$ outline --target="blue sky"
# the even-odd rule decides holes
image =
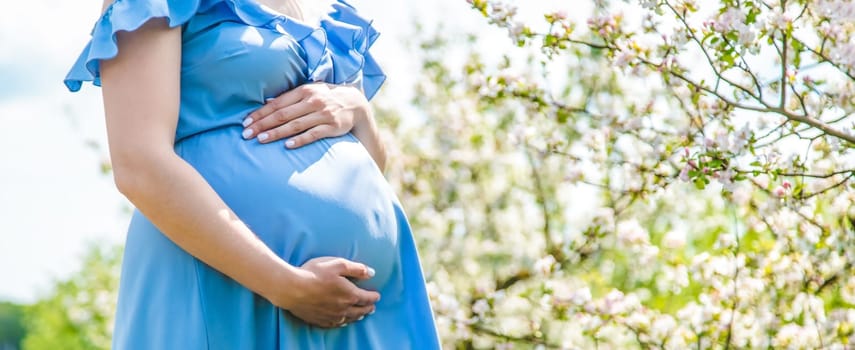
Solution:
[[[123,241],[130,206],[114,188],[111,178],[100,173],[99,165],[107,155],[103,148],[94,148],[89,145],[106,145],[99,89],[87,85],[76,95],[66,91],[61,80],[88,39],[89,33],[101,7],[101,0],[66,1],[50,0],[9,2],[0,13],[0,121],[4,125],[0,130],[0,282],[0,300],[31,302],[48,292],[53,280],[62,278],[79,268],[79,261],[88,244],[119,243]],[[440,22],[450,32],[483,30],[485,22],[469,9],[465,0],[405,1],[353,0],[353,4],[369,18],[373,18],[382,35],[374,50],[389,76],[385,89],[386,100],[402,104],[409,100],[409,90],[417,70],[412,59],[407,59],[407,35],[413,31],[415,17],[430,28]],[[500,32],[491,32],[481,44],[487,46],[506,41]],[[551,1],[525,1],[530,6]]]

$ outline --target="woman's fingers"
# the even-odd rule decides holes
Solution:
[[[254,112],[244,120],[244,124],[245,128],[242,135],[246,140],[258,136],[260,142],[271,142],[291,135],[281,135],[281,132],[271,134],[270,130],[281,126],[305,116],[309,115],[315,111],[316,107],[312,104],[300,101],[287,105],[277,101],[269,103],[260,109]],[[270,107],[274,105],[278,107]]]
[[[310,316],[310,318],[304,318],[303,320],[308,323],[324,328],[333,328],[345,326],[348,324],[360,321],[374,312],[376,308],[374,305],[362,306],[357,305],[349,308],[343,316],[332,316],[324,317]]]
[[[380,298],[380,294],[375,291],[366,290],[359,287],[346,278],[369,279],[374,277],[375,273],[374,269],[364,264],[341,258],[329,261],[334,266],[336,274],[342,278],[341,290],[346,296],[345,306],[350,307],[355,305],[364,306],[373,306]]]
[[[343,324],[348,322],[346,317],[328,318],[309,316],[310,317],[303,317],[297,314],[293,314],[305,322],[311,325],[322,328],[334,328],[339,327]]]
[[[318,140],[329,137],[333,137],[341,135],[335,128],[327,124],[320,124],[296,136],[292,137],[285,142],[286,147],[291,149],[300,147]]]
[[[323,125],[326,120],[323,116],[317,113],[313,113],[311,114],[296,118],[288,122],[283,125],[274,127],[258,134],[257,139],[262,143],[269,143],[296,135],[321,125]]]
[[[351,323],[356,322],[362,320],[365,316],[371,314],[375,309],[375,305],[361,306],[356,305],[350,308],[347,313],[346,318],[346,323]]]
[[[354,295],[356,301],[348,305],[353,305],[372,306],[380,300],[380,295],[378,292],[374,291],[365,290],[357,287],[349,281],[347,282],[351,284],[352,288],[350,293]]]
[[[374,269],[364,264],[352,261],[345,259],[340,259],[336,262],[340,264],[340,268],[339,275],[346,277],[351,277],[359,279],[367,279],[372,278],[375,274]]]
[[[252,112],[244,119],[243,123],[245,127],[265,118],[276,111],[296,104],[304,98],[305,93],[305,89],[298,87],[287,92],[281,95],[276,98],[268,99],[262,107]]]
[[[371,305],[349,305],[339,311],[331,311],[328,309],[307,309],[289,310],[293,315],[301,319],[305,322],[321,328],[331,328],[340,327],[350,323],[356,322],[371,314],[377,309],[372,303]]]

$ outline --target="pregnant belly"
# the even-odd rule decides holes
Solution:
[[[396,201],[384,178],[363,146],[350,134],[335,138],[324,139],[294,150],[286,149],[282,142],[261,144],[254,140],[247,141],[240,138],[240,127],[228,127],[207,132],[184,139],[176,145],[177,153],[194,166],[237,215],[276,253],[290,263],[298,266],[310,259],[323,256],[337,256],[364,263],[376,270],[375,278],[357,283],[364,288],[379,289],[393,275],[398,259],[398,226],[395,209]]]

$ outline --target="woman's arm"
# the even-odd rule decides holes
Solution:
[[[322,83],[313,83],[300,86],[270,100],[261,108],[250,114],[244,122],[244,137],[248,139],[254,137],[264,144],[287,138],[286,147],[291,148],[300,147],[323,138],[339,136],[351,131],[365,147],[381,170],[385,169],[386,154],[385,147],[379,135],[371,107],[362,91],[358,87],[349,85],[337,85]]]
[[[277,256],[262,242],[236,216],[194,168],[177,156],[173,149],[175,130],[177,124],[180,90],[181,35],[180,28],[169,28],[165,19],[154,19],[134,32],[123,32],[118,35],[119,54],[115,59],[101,61],[103,94],[110,151],[116,185],[129,200],[168,237],[187,252],[279,306],[286,309],[310,323],[322,326],[332,326],[342,321],[343,316],[354,319],[373,310],[373,304],[380,298],[378,293],[359,289],[344,277],[371,278],[371,269],[363,265],[342,259],[316,259],[299,268],[292,266]]]

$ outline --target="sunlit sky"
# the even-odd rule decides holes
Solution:
[[[0,130],[0,300],[31,302],[49,292],[52,281],[66,277],[77,269],[88,244],[123,243],[130,206],[115,189],[111,177],[100,174],[100,164],[107,155],[103,148],[106,143],[99,89],[87,84],[80,93],[72,94],[65,90],[62,79],[86,42],[93,23],[101,8],[101,0],[67,1],[53,0],[7,1],[0,12],[0,121],[4,125]],[[414,60],[407,58],[407,36],[414,31],[415,18],[430,28],[441,22],[451,34],[484,30],[483,20],[469,8],[465,0],[407,1],[350,1],[367,17],[375,19],[375,25],[383,34],[373,50],[389,76],[384,94],[387,101],[402,103],[410,98],[409,90],[417,70]],[[505,41],[500,32],[485,32],[483,46]],[[552,1],[525,1],[526,6],[549,6]]]

